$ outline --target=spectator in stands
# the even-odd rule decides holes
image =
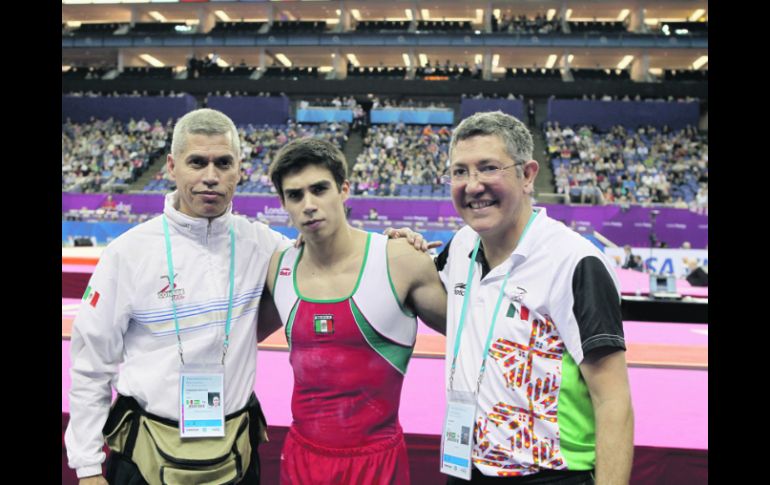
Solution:
[[[113,199],[112,194],[108,194],[107,196],[100,206],[103,209],[109,211],[113,211],[117,209],[117,204]]]
[[[614,204],[615,200],[615,196],[611,188],[607,187],[603,193],[602,199],[602,203],[605,205],[609,205]]]
[[[630,269],[639,270],[640,266],[639,267],[638,261],[633,253],[630,245],[625,245],[623,249],[624,249],[624,257],[622,265],[622,269]]]
[[[535,126],[535,107],[534,100],[530,99],[528,102],[527,108],[527,112],[528,116],[529,126],[534,128]]]
[[[586,184],[581,187],[581,195],[580,202],[582,203],[599,204],[603,203],[601,190],[596,186],[593,180],[589,179]]]
[[[698,190],[695,200],[695,210],[700,213],[708,213],[708,189],[706,185],[701,185]]]
[[[674,209],[675,208],[682,209],[686,209],[688,208],[688,204],[684,200],[682,196],[678,196],[675,200],[673,204]]]
[[[352,129],[355,131],[363,132],[366,125],[366,114],[363,108],[360,104],[356,104],[353,110],[353,120]]]

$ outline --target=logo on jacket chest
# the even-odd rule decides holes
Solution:
[[[165,285],[157,294],[158,299],[173,298],[174,302],[185,298],[185,290],[178,285],[176,281],[178,277],[178,274],[174,274],[174,284],[172,289],[171,284],[170,277],[167,275],[163,275],[159,278],[166,281]]]

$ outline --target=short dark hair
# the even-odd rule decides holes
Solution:
[[[347,176],[347,164],[344,154],[332,143],[322,139],[308,137],[291,141],[279,150],[270,167],[269,174],[280,198],[284,201],[283,187],[282,183],[285,176],[301,170],[309,165],[318,165],[328,169],[333,176],[339,191]]]
[[[449,151],[450,156],[458,142],[476,136],[498,136],[505,145],[508,156],[516,162],[525,163],[532,159],[534,147],[533,138],[530,132],[522,122],[513,116],[509,115],[498,110],[493,112],[478,112],[463,120],[453,131],[450,142]]]

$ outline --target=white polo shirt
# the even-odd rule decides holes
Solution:
[[[600,347],[625,348],[621,318],[619,284],[608,260],[593,244],[561,223],[548,217],[544,208],[534,208],[537,213],[528,230],[508,259],[496,268],[488,268],[481,244],[476,260],[453,386],[454,390],[475,391],[482,362],[482,356],[495,307],[506,273],[510,271],[500,307],[479,395],[474,440],[473,463],[484,475],[499,476],[531,475],[545,469],[590,470],[595,467],[595,426],[593,409],[587,387],[578,367],[587,352]],[[467,226],[458,231],[435,262],[448,294],[446,369],[446,384],[448,388],[452,360],[471,256],[478,234]]]

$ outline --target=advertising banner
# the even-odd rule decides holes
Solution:
[[[689,273],[689,269],[686,267],[685,260],[692,261],[696,261],[699,266],[708,266],[708,250],[698,249],[668,249],[636,247],[631,247],[632,254],[641,256],[647,268],[655,273],[672,274],[679,278],[684,278]],[[625,254],[622,247],[615,248],[605,248],[605,253],[609,258],[618,268],[622,266],[625,258]]]

